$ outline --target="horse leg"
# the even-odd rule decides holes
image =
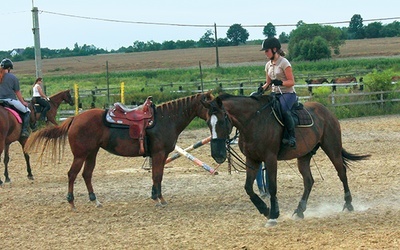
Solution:
[[[80,158],[74,157],[74,159],[70,169],[68,172],[68,178],[69,180],[68,185],[68,189],[67,200],[73,210],[76,209],[74,202],[74,194],[73,196],[74,183],[76,179],[77,175],[81,169],[83,164],[85,160],[85,158]]]
[[[27,167],[27,171],[28,175],[27,176],[29,180],[34,180],[33,174],[32,173],[30,163],[30,157],[28,153],[24,153],[24,157],[26,162]]]
[[[161,153],[157,153],[159,154],[154,154],[152,157],[152,175],[153,183],[151,197],[155,203],[156,206],[166,206],[167,204],[166,200],[163,198],[161,190],[161,182],[162,184],[164,166],[166,158],[165,154]]]
[[[308,199],[314,183],[314,180],[311,171],[310,166],[310,162],[312,155],[311,153],[310,153],[306,155],[297,159],[298,167],[299,171],[301,174],[303,178],[304,189],[302,197],[296,209],[293,214],[294,215],[296,214],[298,218],[304,219],[304,212],[306,209]]]
[[[82,175],[84,179],[89,195],[90,202],[91,201],[96,203],[96,207],[102,207],[102,204],[98,201],[93,189],[92,182],[92,176],[96,162],[96,158],[98,150],[96,152],[92,153],[87,157],[85,162],[83,171]]]
[[[33,175],[31,169],[30,161],[30,157],[28,153],[24,152],[22,153],[24,153],[24,157],[26,162],[27,170],[28,176],[27,174],[28,179],[33,180],[34,180]],[[21,138],[23,139],[19,139],[21,140],[19,141],[22,148],[23,150],[24,148],[24,146],[27,140],[27,138]]]
[[[246,158],[246,180],[245,185],[244,187],[246,192],[249,196],[252,202],[256,207],[261,214],[268,218],[270,214],[269,208],[268,207],[264,201],[255,193],[253,188],[254,182],[256,178],[257,173],[260,166],[260,162],[255,162],[251,160]]]
[[[270,196],[270,200],[271,208],[268,223],[267,221],[267,226],[273,226],[277,224],[276,218],[277,219],[278,218],[280,214],[278,200],[276,196],[277,192],[277,158],[265,161],[266,169],[267,167],[268,181],[268,185]]]
[[[344,191],[344,197],[345,203],[343,209],[343,210],[347,209],[349,211],[353,211],[354,209],[353,205],[352,204],[352,198],[348,183],[347,175],[342,154],[342,151],[335,150],[335,151],[328,146],[329,147],[322,147],[324,151],[328,156],[333,164],[343,185]],[[338,148],[336,147],[330,146],[333,148]]]
[[[4,152],[4,162],[5,168],[4,173],[5,179],[5,183],[10,183],[11,181],[9,177],[8,170],[8,164],[10,159],[9,154],[9,146],[11,145],[7,144],[9,145],[5,145]]]

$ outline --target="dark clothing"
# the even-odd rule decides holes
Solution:
[[[41,112],[40,120],[41,118],[41,120],[45,120],[47,112],[49,111],[51,107],[49,102],[44,99],[40,97],[33,97],[35,102],[36,103],[40,105],[43,109]]]

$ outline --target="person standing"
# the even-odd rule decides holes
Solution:
[[[22,126],[21,137],[29,137],[30,133],[28,129],[30,117],[30,110],[28,107],[28,102],[25,101],[20,91],[20,84],[18,79],[15,75],[9,72],[13,69],[13,64],[11,60],[5,57],[0,63],[0,99],[8,104],[14,108],[22,114]]]
[[[268,38],[263,41],[261,51],[264,51],[265,55],[269,59],[265,66],[266,78],[265,84],[259,87],[258,92],[262,93],[272,85],[272,92],[276,95],[279,100],[281,107],[283,119],[283,122],[287,132],[287,136],[284,136],[282,142],[286,145],[288,145],[293,148],[296,148],[295,129],[295,125],[292,117],[291,110],[292,106],[297,102],[297,96],[294,87],[294,78],[290,62],[284,57],[285,53],[282,51],[280,41],[276,38]]]
[[[47,113],[50,109],[50,105],[49,100],[50,100],[45,94],[42,87],[42,78],[38,77],[33,85],[33,93],[32,97],[36,104],[37,102],[42,108],[43,106],[39,120],[44,121],[46,120],[46,117]]]

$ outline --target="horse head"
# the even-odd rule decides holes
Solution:
[[[70,105],[71,106],[75,105],[74,104],[74,100],[71,94],[71,90],[66,90],[65,93],[65,97],[64,95],[63,101]]]
[[[225,161],[227,156],[226,147],[226,143],[232,130],[233,126],[231,121],[223,106],[222,100],[218,97],[208,102],[202,101],[205,108],[208,109],[208,113],[207,124],[210,130],[211,134],[211,154],[213,158],[216,162],[220,164]]]

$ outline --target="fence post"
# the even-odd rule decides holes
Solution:
[[[77,84],[75,82],[74,86],[74,90],[75,106],[75,115],[78,115],[79,113],[79,88]]]
[[[121,103],[124,104],[125,104],[125,100],[124,91],[125,93],[124,88],[125,90],[124,82],[121,82],[120,91],[121,89]]]

